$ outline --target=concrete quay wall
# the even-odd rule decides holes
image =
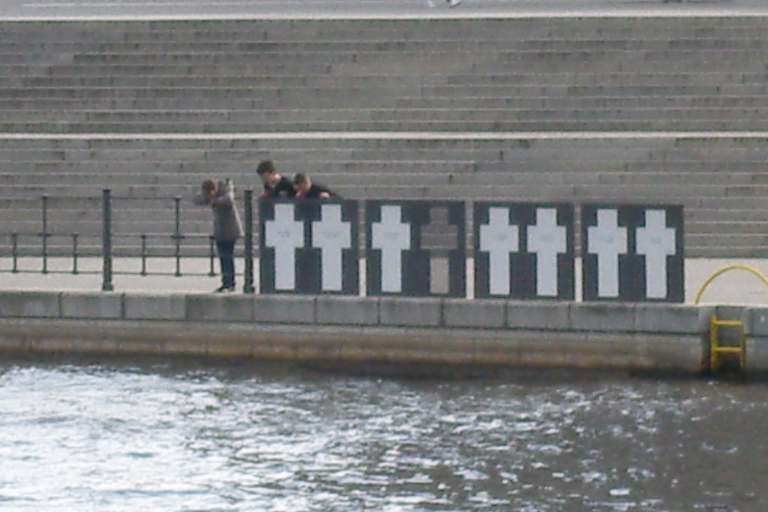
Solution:
[[[706,370],[708,358],[708,323],[715,307],[663,304],[540,302],[422,298],[259,295],[214,295],[208,294],[160,295],[104,293],[37,292],[0,292],[0,352],[19,353],[187,355],[334,364],[422,364],[472,366],[591,369],[688,374],[693,376]],[[768,346],[768,309],[763,320],[750,325],[753,331],[766,334],[762,344]],[[768,368],[768,347],[759,359]]]

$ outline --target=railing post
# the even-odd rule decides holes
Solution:
[[[42,231],[41,235],[42,257],[42,267],[41,274],[47,274],[48,272],[47,263],[48,255],[47,251],[48,233],[47,212],[48,214],[48,195],[44,195],[41,197],[42,217]]]
[[[209,237],[209,260],[210,264],[209,269],[209,276],[211,277],[215,276],[215,268],[214,264],[216,256],[215,243],[214,238],[211,234]]]
[[[254,294],[254,272],[253,249],[253,191],[249,189],[244,192],[244,276],[244,282],[243,293]]]
[[[112,274],[112,240],[111,211],[111,193],[110,189],[103,189],[103,224],[102,245],[103,267],[103,274],[102,291],[113,291]]]
[[[15,232],[11,234],[12,248],[11,252],[12,254],[12,268],[11,273],[18,273],[18,255],[19,257],[18,248],[18,240],[19,234]]]
[[[175,229],[173,237],[175,241],[175,276],[181,276],[181,237],[182,239],[180,224],[180,204],[182,198],[178,196],[174,198],[175,206]]]
[[[78,274],[78,256],[79,258],[78,249],[78,238],[79,234],[75,232],[72,234],[73,250],[72,254],[73,260],[73,267],[72,274]]]
[[[141,242],[141,270],[140,275],[145,276],[147,275],[147,234],[140,234]]]

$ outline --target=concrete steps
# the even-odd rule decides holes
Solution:
[[[167,232],[174,212],[172,197],[182,196],[185,229],[201,235],[200,248],[210,227],[210,211],[188,207],[187,200],[205,177],[233,177],[240,193],[247,187],[260,188],[254,169],[259,160],[270,157],[286,175],[305,171],[351,199],[409,198],[592,202],[667,202],[685,205],[688,256],[768,256],[765,236],[767,139],[730,132],[768,132],[768,86],[765,73],[768,51],[765,19],[731,17],[567,18],[415,20],[301,20],[2,23],[0,35],[0,196],[36,198],[32,201],[8,200],[0,232],[23,228],[38,231],[40,196],[47,194],[52,204],[79,195],[92,196],[51,216],[51,226],[66,231],[99,232],[101,189],[112,188],[120,214],[114,219],[126,233]],[[725,132],[710,138],[665,136],[669,132]],[[487,135],[536,131],[536,136],[484,140]],[[147,133],[199,134],[187,140],[147,137]],[[328,130],[338,135],[312,140],[300,134]],[[49,139],[11,139],[3,134],[44,134]],[[601,131],[622,133],[625,137],[580,138]],[[413,138],[388,138],[388,133],[417,132]],[[171,248],[168,238],[154,241],[158,250]],[[344,137],[349,132],[371,132],[371,137]],[[467,138],[441,138],[438,134],[467,134]],[[545,137],[574,131],[573,138]],[[121,140],[93,134],[122,134]],[[663,132],[657,138],[641,132]]]
[[[137,134],[153,133],[158,134],[178,133],[201,134],[211,133],[236,134],[255,132],[293,133],[297,132],[318,131],[343,133],[348,132],[373,131],[377,132],[398,131],[405,128],[409,131],[442,131],[446,121],[421,121],[406,123],[396,119],[376,121],[319,121],[310,123],[304,122],[265,122],[253,121],[236,123],[222,121],[201,123],[193,126],[183,121],[159,123],[150,121],[115,124],[96,122],[84,122],[74,119],[62,118],[59,122],[43,121],[19,124],[0,122],[0,132],[42,134],[47,133],[110,134],[114,133]],[[755,123],[763,123],[764,115],[754,115],[754,119],[741,119],[733,121],[721,121],[713,119],[698,119],[693,121],[675,120],[660,123],[649,114],[648,119],[629,122],[622,120],[554,120],[547,122],[536,120],[510,121],[506,118],[493,120],[454,121],[467,130],[478,132],[509,132],[556,131],[580,132],[592,130],[605,131],[693,131],[698,132],[711,130],[724,131],[749,132],[755,130]]]
[[[1,131],[21,133],[181,132],[427,130],[511,131],[651,130],[762,130],[768,128],[764,65],[768,42],[761,19],[700,18],[584,19],[451,20],[222,21],[61,23],[48,26],[9,23],[0,38],[0,95]]]

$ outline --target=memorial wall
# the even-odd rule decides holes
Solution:
[[[474,297],[531,300],[574,300],[576,296],[576,258],[581,260],[581,293],[584,301],[630,301],[684,302],[684,280],[683,209],[681,205],[580,204],[580,254],[575,253],[576,205],[563,203],[474,202],[472,222]],[[369,296],[467,297],[468,247],[465,203],[461,201],[367,201],[364,205],[365,294]],[[260,293],[334,294],[361,295],[359,208],[358,201],[260,201]]]

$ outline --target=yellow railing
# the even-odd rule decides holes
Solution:
[[[704,291],[714,279],[727,272],[733,270],[743,270],[753,274],[760,279],[768,288],[768,278],[761,272],[753,267],[742,264],[733,264],[715,271],[702,285],[695,296],[694,304],[698,304]]]

